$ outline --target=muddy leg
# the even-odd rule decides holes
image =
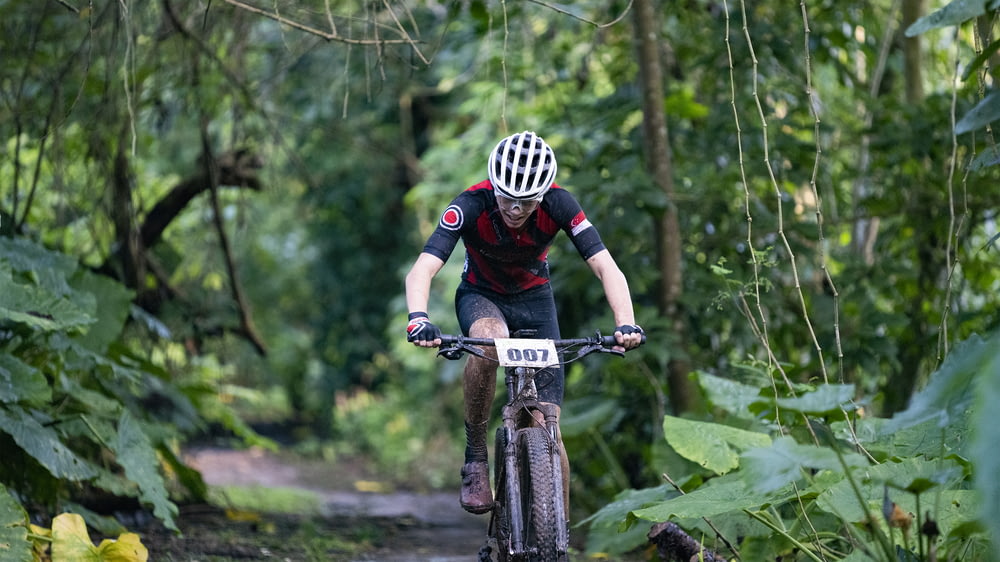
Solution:
[[[489,479],[489,469],[486,431],[488,426],[490,409],[496,393],[496,362],[470,355],[466,365],[463,378],[463,392],[465,404],[465,421],[466,437],[465,464],[462,469],[463,480],[460,501],[465,510],[475,513],[484,513],[491,508],[493,502]],[[470,337],[484,338],[507,337],[507,327],[501,319],[483,318],[473,323],[469,332]],[[496,357],[494,348],[486,348],[489,355]]]

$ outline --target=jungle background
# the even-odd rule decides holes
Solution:
[[[569,369],[563,430],[573,467],[573,518],[591,553],[640,549],[651,522],[674,521],[713,548],[749,559],[930,559],[935,549],[955,559],[989,559],[1000,513],[998,430],[987,407],[1000,393],[997,148],[991,123],[998,119],[996,2],[856,1],[749,2],[729,1],[440,2],[0,0],[0,520],[15,559],[31,560],[29,539],[63,510],[82,514],[92,529],[113,536],[117,527],[94,498],[134,498],[168,529],[177,529],[178,505],[209,492],[183,459],[184,446],[207,436],[324,459],[364,458],[379,477],[427,491],[455,485],[462,456],[460,365],[406,344],[402,278],[451,197],[483,177],[485,156],[501,136],[533,129],[554,147],[559,163],[558,183],[576,194],[627,276],[648,344],[623,359],[605,358]],[[550,254],[564,336],[614,329],[599,284],[563,237]],[[462,264],[457,254],[435,281],[429,316],[447,332],[456,330],[450,301]]]

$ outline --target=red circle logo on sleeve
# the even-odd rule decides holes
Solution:
[[[464,219],[462,209],[456,205],[450,205],[443,213],[440,220],[440,226],[449,230],[457,230],[461,228]]]

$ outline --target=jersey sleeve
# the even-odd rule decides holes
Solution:
[[[464,193],[457,196],[442,213],[437,226],[428,239],[423,249],[424,252],[435,256],[446,263],[461,237],[462,230],[465,225],[466,217],[474,217],[473,200]]]
[[[596,227],[589,221],[577,200],[567,191],[563,189],[553,189],[552,193],[554,200],[550,211],[558,224],[568,235],[579,253],[585,261],[606,248]]]

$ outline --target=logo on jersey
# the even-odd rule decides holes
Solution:
[[[444,212],[441,217],[439,223],[441,227],[450,230],[459,230],[463,224],[464,216],[461,208],[456,205],[450,205]]]
[[[575,236],[592,226],[592,225],[581,210],[570,222],[571,234]]]

